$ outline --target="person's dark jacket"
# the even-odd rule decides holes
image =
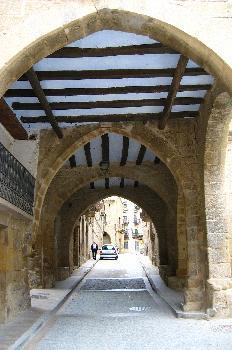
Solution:
[[[92,243],[91,247],[91,251],[97,250],[96,251],[98,250],[98,245],[96,243],[96,248],[94,250],[93,245]]]

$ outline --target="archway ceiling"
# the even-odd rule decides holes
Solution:
[[[148,161],[154,163],[154,165],[160,163],[160,159],[149,149],[135,140],[115,133],[108,133],[95,138],[77,150],[75,154],[73,154],[65,164],[65,167],[69,167],[73,168],[79,166],[83,166],[92,167],[98,165],[101,167],[101,162],[105,163],[107,168],[109,168],[111,163],[121,166],[125,166],[129,161],[139,166],[145,161]],[[109,178],[106,171],[106,175],[105,179],[90,183],[90,188],[94,189],[100,187],[110,188],[111,185],[123,187],[129,184],[138,187],[138,181],[127,180],[123,178]]]
[[[93,166],[98,165],[101,161],[105,161],[111,163],[120,163],[121,165],[125,165],[127,161],[141,164],[144,161],[157,161],[156,155],[149,149],[142,145],[134,139],[130,138],[114,133],[108,133],[100,137],[100,136],[93,139],[87,144],[85,146],[78,149],[75,154],[75,163],[66,162],[66,165],[73,167],[80,165]],[[143,154],[140,154],[140,158],[138,160],[139,152]],[[142,146],[142,150],[140,150]]]
[[[192,118],[196,117],[206,92],[212,84],[213,78],[195,63],[176,52],[145,36],[128,33],[105,30],[95,33],[73,43],[38,62],[33,68],[12,85],[5,95],[6,102],[13,110],[17,117],[25,126],[29,130],[35,131],[41,128],[53,127],[57,134],[61,138],[62,132],[59,127],[65,127],[71,123],[75,125],[88,122],[152,120],[157,118],[164,119],[162,127],[164,128],[167,118]]]

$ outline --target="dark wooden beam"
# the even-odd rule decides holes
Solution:
[[[146,152],[146,147],[143,145],[141,145],[138,155],[136,162],[136,165],[141,165]]]
[[[102,138],[102,161],[105,162],[109,162],[109,135],[107,134],[103,134],[101,138]]]
[[[105,178],[105,188],[108,189],[109,189],[109,178]]]
[[[108,162],[108,164],[110,160],[109,159],[109,135],[107,134],[105,134],[101,136],[102,140],[102,162]],[[109,189],[109,178],[107,178],[109,177],[105,178],[105,188],[108,189]]]
[[[34,92],[40,103],[42,108],[45,112],[46,116],[50,123],[55,133],[57,134],[58,138],[62,138],[63,136],[62,132],[58,125],[57,121],[55,119],[51,108],[44,93],[42,88],[41,87],[40,82],[38,78],[36,73],[32,67],[25,75],[29,81]]]
[[[137,188],[139,186],[139,182],[136,180],[134,183],[134,187]]]
[[[124,188],[124,178],[121,178],[120,184],[120,188]]]
[[[76,167],[76,160],[75,155],[72,155],[69,159],[70,167],[72,168]]]
[[[75,88],[53,89],[43,89],[46,96],[69,96],[90,95],[99,95],[116,94],[139,93],[150,93],[169,92],[170,88],[170,85],[158,85],[156,86],[129,86],[121,87],[99,88]],[[10,89],[5,93],[5,97],[36,97],[32,89]],[[206,91],[212,86],[209,84],[197,84],[193,85],[180,85],[179,91],[196,91],[200,90]]]
[[[137,78],[144,77],[142,78],[163,77],[173,77],[175,70],[174,68],[162,68],[158,69],[125,69],[95,70],[91,70],[73,71],[69,70],[59,71],[36,71],[39,80],[71,80],[94,79],[116,79],[133,78]],[[199,67],[195,67],[193,68],[186,68],[184,76],[190,76],[207,75],[209,74]],[[25,81],[29,79],[25,73],[23,76],[18,79],[21,81]]]
[[[123,144],[121,158],[120,166],[122,166],[126,165],[128,155],[129,145],[129,138],[125,136],[123,136]]]
[[[0,122],[9,133],[14,139],[22,140],[26,140],[28,139],[28,135],[26,131],[19,121],[16,116],[8,105],[2,97],[0,100]]]
[[[159,123],[159,127],[160,129],[164,129],[171,112],[173,106],[178,98],[176,98],[177,92],[178,92],[181,80],[187,68],[188,58],[182,55],[181,55],[178,62],[177,67],[175,71],[167,98],[164,108],[163,113],[163,115]]]
[[[91,153],[90,142],[84,145],[84,149],[87,165],[88,167],[92,167],[92,158]]]
[[[154,164],[159,164],[160,163],[160,159],[156,156],[154,160]]]
[[[128,114],[96,115],[71,116],[60,116],[55,118],[57,122],[68,123],[72,123],[95,122],[131,122],[135,121],[144,122],[153,121],[158,119],[162,116],[162,112],[160,113],[148,113],[132,114]],[[197,111],[183,111],[179,112],[171,112],[171,118],[174,119],[181,118],[179,119],[188,118],[193,118],[198,116],[199,112]],[[27,123],[31,124],[36,123],[48,123],[47,117],[41,116],[39,117],[22,117],[20,118],[23,123]]]
[[[90,189],[95,189],[95,187],[94,182],[90,182]]]
[[[150,44],[134,45],[117,47],[95,48],[89,48],[69,47],[65,47],[51,54],[46,58],[69,58],[90,57],[102,57],[122,55],[133,55],[156,54],[162,54],[166,53],[171,54],[175,54],[179,53],[170,48],[159,43],[153,43],[155,44]]]
[[[50,103],[50,107],[54,110],[60,110],[81,109],[85,109],[108,108],[122,108],[131,107],[154,106],[166,106],[167,101],[164,97],[159,99],[154,99],[132,100],[123,100],[105,101],[83,102],[56,102]],[[188,105],[201,104],[204,99],[196,97],[179,97],[174,99],[173,100],[172,105]],[[40,103],[27,103],[13,102],[12,106],[14,110],[42,110]]]

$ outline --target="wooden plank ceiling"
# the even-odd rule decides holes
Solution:
[[[87,123],[132,121],[136,122],[140,121],[145,122],[159,119],[158,127],[163,130],[170,118],[189,119],[197,117],[202,102],[207,91],[212,86],[213,78],[200,67],[186,57],[166,46],[147,37],[126,33],[110,31],[101,31],[93,34],[66,47],[61,49],[40,61],[11,86],[4,97],[9,106],[20,122],[28,131],[33,133],[39,129],[52,127],[58,138],[63,138],[62,127]],[[160,159],[144,146],[135,141],[124,136],[113,134],[106,134],[89,142],[71,156],[66,165],[72,168],[81,165],[91,167],[102,162],[106,164],[117,163],[122,167],[131,161],[137,166],[142,165],[144,161],[152,162],[155,167],[160,163]],[[123,188],[127,185],[138,187],[140,182],[123,178],[110,178],[106,170],[104,179],[89,183],[91,189],[102,187],[108,189],[112,186],[119,186]]]
[[[160,163],[159,158],[150,150],[143,145],[139,144],[136,140],[120,135],[113,133],[107,133],[90,141],[81,148],[77,150],[75,154],[70,157],[69,161],[66,163],[66,167],[75,168],[73,167],[83,166],[92,167],[103,163],[110,167],[112,163],[123,167],[129,162],[138,166],[142,165],[145,162],[149,162],[156,166]],[[112,186],[118,186],[123,188],[127,185],[134,186],[135,188],[139,186],[139,182],[121,178],[115,178],[109,177],[108,171],[103,171],[103,176],[105,175],[104,180],[98,180],[100,181],[90,183],[90,188],[93,189],[101,187],[108,189]]]
[[[159,128],[164,129],[169,118],[195,118],[198,114],[200,105],[204,100],[205,94],[212,84],[212,77],[200,67],[190,60],[174,50],[146,37],[125,33],[110,31],[102,31],[78,41],[69,46],[62,49],[41,60],[18,80],[5,94],[5,99],[20,121],[30,130],[51,126],[59,138],[63,136],[61,127],[71,124],[130,121],[147,121],[159,119]],[[125,147],[121,162],[125,163],[128,142],[124,139]],[[92,163],[89,156],[88,145],[85,150],[88,157],[88,164]],[[142,157],[143,151],[138,156],[138,163]],[[110,42],[114,42],[114,46],[109,46]]]

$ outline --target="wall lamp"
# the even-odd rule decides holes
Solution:
[[[99,164],[100,170],[105,174],[108,172],[109,168],[109,162],[107,161],[101,161]]]

